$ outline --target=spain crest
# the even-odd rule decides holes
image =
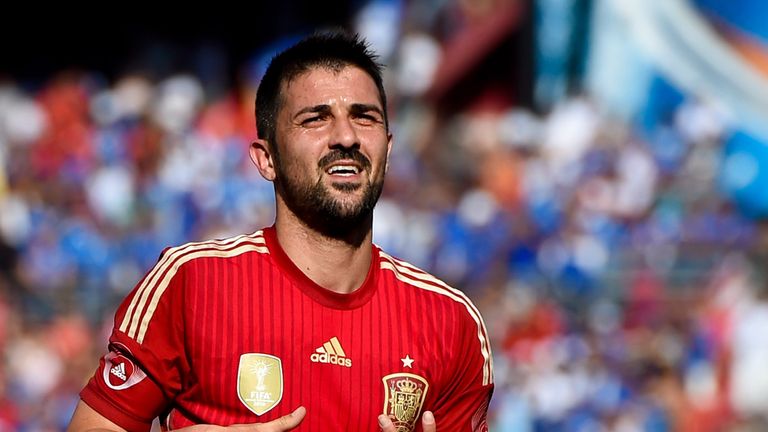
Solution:
[[[239,363],[237,390],[240,401],[250,410],[258,415],[262,415],[274,408],[281,400],[283,392],[283,377],[281,359],[271,355],[259,353],[247,353],[241,355]]]
[[[406,373],[394,373],[386,376],[382,378],[384,384],[385,390],[384,414],[390,417],[393,422],[397,432],[413,432],[416,421],[419,417],[424,403],[429,385],[427,381],[422,377],[414,374]]]

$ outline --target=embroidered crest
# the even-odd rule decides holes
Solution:
[[[237,390],[240,401],[250,410],[258,415],[262,415],[274,408],[281,400],[283,392],[282,364],[279,358],[271,355],[259,353],[247,353],[241,355],[238,370],[238,379]]]
[[[384,384],[385,390],[384,414],[390,417],[393,422],[397,432],[408,432],[413,431],[416,421],[419,417],[424,403],[429,385],[427,381],[422,377],[414,374],[406,373],[394,373],[386,376],[382,378]]]

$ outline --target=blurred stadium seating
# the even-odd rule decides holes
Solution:
[[[383,57],[395,142],[387,184],[375,215],[374,240],[385,249],[431,271],[470,295],[483,313],[493,342],[496,388],[491,407],[491,431],[768,431],[768,284],[763,273],[766,242],[764,217],[768,214],[768,122],[768,29],[754,18],[768,16],[768,8],[758,0],[737,2],[709,0],[549,0],[415,1],[375,0],[346,3],[345,24],[366,36]],[[190,60],[171,67],[162,59],[180,45],[133,45],[142,61],[40,63],[37,69],[11,68],[0,76],[0,382],[0,431],[64,430],[80,390],[104,351],[114,309],[166,246],[253,230],[272,223],[273,191],[250,164],[246,148],[255,135],[252,97],[269,56],[312,26],[283,12],[277,21],[291,31],[259,34],[228,57],[228,38],[192,46]],[[25,60],[23,45],[10,55]]]

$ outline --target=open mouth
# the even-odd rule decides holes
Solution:
[[[361,168],[359,166],[350,164],[338,164],[330,167],[325,171],[330,175],[340,176],[347,177],[356,175],[361,172]]]

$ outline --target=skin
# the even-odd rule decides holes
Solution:
[[[297,206],[286,192],[285,188],[320,190],[342,215],[354,214],[374,185],[383,182],[393,138],[385,126],[383,108],[374,82],[364,71],[355,67],[346,67],[340,70],[321,68],[312,69],[282,86],[283,103],[276,119],[275,144],[261,138],[252,144],[249,155],[263,177],[276,183],[276,233],[281,246],[293,262],[312,280],[324,288],[340,293],[351,293],[364,283],[371,262],[372,215],[365,212],[344,225],[344,229],[330,233],[319,230],[306,220],[314,216]],[[299,426],[306,414],[305,407],[298,407],[293,413],[267,423],[228,426],[198,425],[178,430],[190,432],[238,431],[245,432],[278,432],[292,430]],[[68,431],[125,431],[81,401],[74,414]],[[360,153],[368,163],[349,157],[334,160],[329,164],[319,163],[331,153],[355,151]],[[434,432],[436,428],[433,414],[427,410],[421,417],[424,432]],[[377,419],[382,432],[396,432],[392,420],[381,414]],[[333,164],[357,169],[354,174],[329,173],[329,169]],[[273,153],[274,145],[278,148],[279,158]]]
[[[393,139],[384,126],[383,111],[374,82],[364,71],[354,67],[346,67],[340,71],[318,68],[299,76],[283,88],[283,105],[277,117],[275,140],[279,149],[281,168],[286,176],[305,184],[319,183],[342,208],[348,210],[360,204],[368,184],[383,180]],[[289,257],[310,279],[327,289],[340,293],[349,293],[360,287],[366,276],[371,262],[372,214],[354,225],[348,225],[345,232],[332,237],[315,229],[305,221],[306,217],[293,211],[278,187],[276,198],[276,233],[281,246]],[[370,163],[370,167],[352,176],[331,175],[317,163],[325,156],[336,150],[358,150]],[[251,158],[264,178],[273,182],[278,177],[271,143],[258,139],[251,147]],[[361,167],[358,162],[347,159],[333,163]],[[345,268],[345,273],[337,272],[337,268]]]

